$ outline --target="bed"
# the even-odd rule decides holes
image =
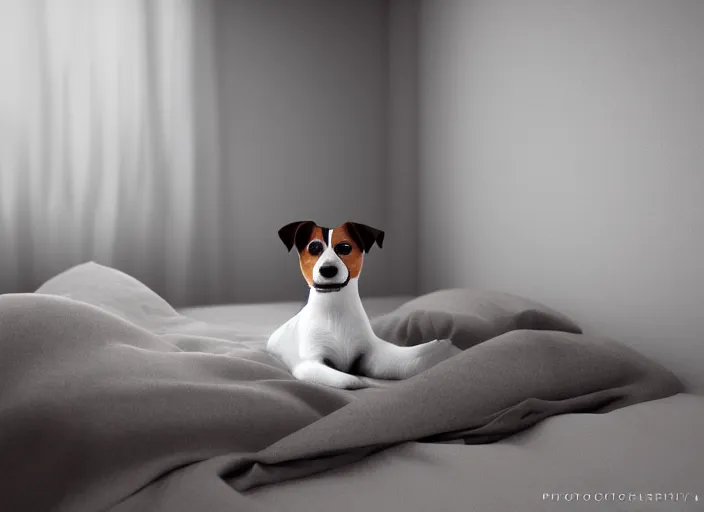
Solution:
[[[572,319],[532,301],[486,291],[446,290],[420,297],[371,298],[362,300],[377,332],[394,343],[417,343],[432,337],[450,338],[463,352],[411,379],[356,391],[335,390],[297,381],[263,349],[269,334],[302,306],[297,302],[174,309],[135,278],[90,262],[54,277],[33,294],[10,294],[0,297],[0,474],[0,489],[6,510],[86,512],[183,512],[192,510],[261,512],[373,510],[396,511],[703,510],[704,487],[704,397],[688,392],[672,372],[616,341],[584,335]]]
[[[604,414],[575,413],[555,416],[511,437],[489,444],[467,445],[461,442],[429,443],[408,442],[392,447],[354,463],[311,476],[253,489],[245,494],[268,506],[292,512],[325,512],[330,510],[356,512],[362,510],[456,512],[466,510],[480,511],[619,510],[704,510],[704,395],[683,393],[634,405]],[[252,325],[252,329],[268,333],[295,314],[302,307],[300,302],[214,306],[181,309],[180,313],[199,320],[226,325]],[[365,309],[371,318],[385,315],[411,300],[412,296],[363,299]]]

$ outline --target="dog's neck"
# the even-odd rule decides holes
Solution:
[[[338,291],[330,292],[322,292],[311,287],[309,293],[308,301],[306,307],[310,307],[322,312],[329,312],[336,311],[344,313],[364,313],[358,289],[358,278],[349,279],[349,283]]]

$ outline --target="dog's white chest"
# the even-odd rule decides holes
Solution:
[[[314,360],[327,361],[331,366],[341,369],[348,369],[366,352],[371,328],[363,309],[341,304],[337,307],[333,304],[318,305],[309,303],[304,309],[277,330],[270,338],[268,348],[282,359],[290,366],[295,366],[299,361]]]
[[[317,308],[311,308],[303,311],[299,323],[299,355],[304,359],[312,357],[327,359],[337,367],[349,367],[365,348],[364,343],[368,339],[364,327],[366,318],[361,318],[352,311],[338,311],[334,309],[321,310]]]

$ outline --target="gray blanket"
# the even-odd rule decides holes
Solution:
[[[550,416],[570,412],[603,412],[680,392],[681,384],[670,372],[614,341],[558,331],[514,330],[474,346],[414,378],[384,387],[344,392],[297,381],[263,349],[267,336],[248,334],[246,327],[209,325],[180,315],[148,288],[125,274],[94,264],[84,264],[55,277],[35,293],[0,296],[0,492],[3,510],[113,512],[272,511],[245,494],[248,490],[341,466],[387,447],[410,440],[438,441],[460,439],[470,443],[489,443],[525,429]]]

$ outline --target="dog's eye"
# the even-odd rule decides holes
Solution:
[[[335,246],[335,252],[340,255],[348,255],[350,254],[352,250],[352,246],[348,243],[345,242],[341,242]]]
[[[308,249],[309,253],[314,256],[320,255],[323,251],[323,245],[320,241],[314,240],[309,244]]]

